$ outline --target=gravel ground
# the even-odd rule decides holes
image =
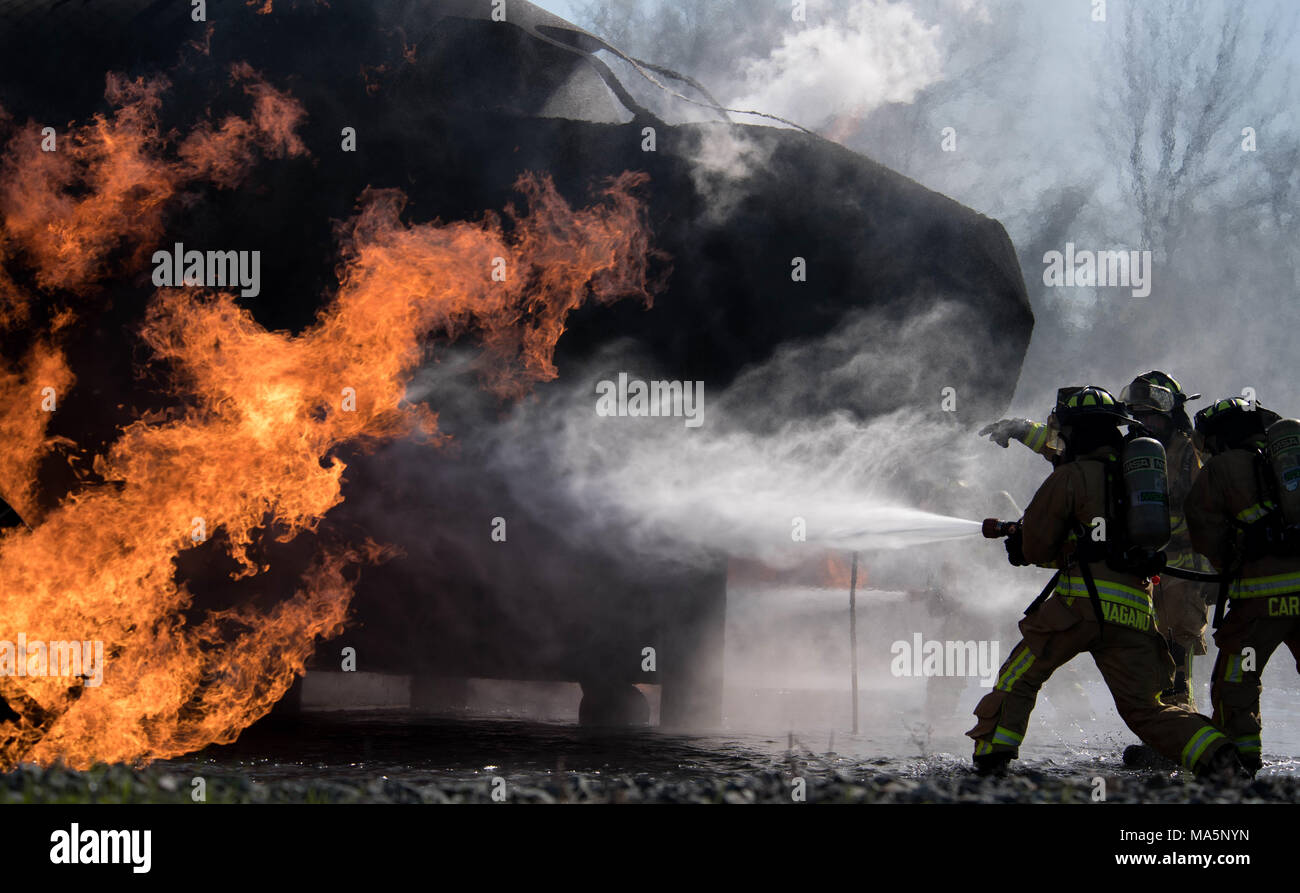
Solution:
[[[998,780],[981,778],[966,770],[942,765],[931,772],[902,776],[863,765],[852,771],[794,764],[784,770],[768,769],[742,775],[666,778],[661,775],[568,772],[458,778],[434,777],[422,782],[418,777],[338,780],[324,777],[257,780],[245,774],[204,773],[207,803],[493,803],[494,777],[505,777],[504,798],[513,803],[792,803],[795,777],[804,778],[808,803],[1090,803],[1094,777],[1021,768]],[[0,777],[0,803],[191,803],[192,776],[160,765],[141,768],[113,766],[80,771],[27,765]],[[1263,776],[1248,785],[1206,785],[1179,773],[1131,772],[1118,767],[1105,773],[1107,802],[1182,803],[1300,802],[1300,778],[1293,776]]]
[[[441,718],[373,712],[305,715],[287,720],[267,719],[249,729],[234,744],[209,748],[196,755],[139,766],[102,766],[83,771],[26,765],[0,777],[0,803],[192,802],[193,779],[203,777],[207,803],[492,803],[496,797],[515,803],[795,803],[797,778],[807,803],[1092,803],[1096,778],[1104,779],[1106,802],[1180,803],[1300,802],[1300,760],[1265,750],[1266,768],[1253,783],[1205,784],[1178,770],[1127,770],[1119,759],[1128,736],[1078,732],[1054,742],[1044,729],[1005,778],[981,778],[971,771],[961,735],[931,738],[905,732],[770,734],[737,731],[710,735],[675,734],[658,730],[589,730],[566,724],[479,718]]]

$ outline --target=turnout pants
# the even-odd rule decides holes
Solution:
[[[1262,765],[1261,738],[1262,723],[1259,706],[1262,690],[1261,675],[1268,660],[1279,645],[1286,644],[1297,661],[1297,671],[1300,672],[1300,592],[1276,596],[1234,600],[1215,635],[1219,650],[1212,676],[1211,695],[1215,722],[1235,743],[1247,767],[1258,769]]]
[[[1040,688],[1054,671],[1083,651],[1090,652],[1113,697],[1120,716],[1133,732],[1165,757],[1193,769],[1230,742],[1205,717],[1180,706],[1163,703],[1159,695],[1172,684],[1175,668],[1164,637],[1111,623],[1099,624],[1088,601],[1054,594],[1019,624],[1023,639],[1012,651],[1000,670],[994,689],[976,706],[977,725],[966,734],[975,740],[975,756],[1003,751],[1017,756]]]
[[[1211,601],[1217,596],[1217,590],[1204,584],[1183,580],[1166,575],[1153,588],[1153,604],[1160,629],[1166,635],[1176,666],[1174,685],[1162,693],[1162,702],[1195,708],[1193,689],[1192,666],[1193,656],[1207,654],[1205,632],[1208,622],[1207,590]]]

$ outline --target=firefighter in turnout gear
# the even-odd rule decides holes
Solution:
[[[1204,462],[1193,437],[1193,427],[1184,407],[1188,401],[1199,399],[1201,394],[1186,395],[1178,381],[1163,371],[1155,370],[1137,376],[1120,394],[1121,400],[1146,433],[1160,441],[1167,453],[1171,539],[1166,549],[1166,566],[1212,575],[1212,567],[1193,549],[1187,529],[1184,508],[1186,498]],[[1161,574],[1154,580],[1153,599],[1160,628],[1166,637],[1177,668],[1173,686],[1162,694],[1162,701],[1196,708],[1192,668],[1194,656],[1207,653],[1205,633],[1208,622],[1208,609],[1217,592],[1214,586]],[[1124,764],[1134,767],[1147,767],[1157,762],[1151,748],[1135,744],[1124,751]]]
[[[1209,574],[1211,569],[1192,547],[1187,532],[1183,503],[1204,461],[1195,444],[1192,425],[1184,404],[1200,398],[1200,394],[1187,395],[1178,381],[1164,371],[1154,370],[1137,376],[1121,392],[1120,399],[1140,425],[1166,448],[1172,537],[1166,549],[1168,566]],[[1214,597],[1214,587],[1166,576],[1154,583],[1154,604],[1159,623],[1166,636],[1177,667],[1174,685],[1163,695],[1164,702],[1185,704],[1195,709],[1192,675],[1192,657],[1207,653],[1205,634],[1208,618],[1208,606]],[[1046,424],[1023,419],[1004,419],[987,426],[979,432],[1005,448],[1013,438],[1054,462],[1059,459],[1061,449],[1053,418]]]
[[[1232,739],[1251,774],[1262,768],[1260,700],[1261,676],[1269,657],[1279,645],[1286,644],[1300,667],[1300,513],[1300,421],[1279,419],[1278,415],[1242,398],[1228,398],[1202,410],[1196,417],[1196,428],[1211,455],[1188,496],[1186,511],[1192,544],[1225,576],[1215,617],[1218,656],[1212,673],[1211,696],[1216,724]],[[1224,598],[1231,600],[1227,617],[1221,619]]]
[[[1034,452],[1042,456],[1055,466],[1060,459],[1064,448],[1059,432],[1059,425],[1054,412],[1049,414],[1047,423],[1024,419],[1002,419],[987,425],[978,432],[979,436],[988,436],[990,440],[1005,449],[1013,438],[1022,443]],[[1056,674],[1048,693],[1049,698],[1057,708],[1077,717],[1092,717],[1092,711],[1076,666],[1067,666]]]
[[[1186,395],[1179,382],[1164,372],[1153,370],[1137,377],[1120,393],[1121,400],[1145,430],[1165,447],[1168,467],[1171,540],[1166,549],[1168,567],[1211,574],[1212,569],[1193,547],[1188,533],[1184,509],[1186,499],[1204,461],[1195,443],[1192,424],[1185,409],[1185,403],[1201,398],[1199,394]],[[1216,595],[1215,587],[1164,575],[1155,586],[1154,599],[1157,616],[1178,668],[1174,687],[1162,697],[1167,703],[1184,703],[1195,709],[1192,673],[1192,658],[1207,653],[1205,633],[1208,622],[1208,607]]]
[[[1148,515],[1138,516],[1129,509],[1135,502],[1124,491],[1119,456],[1129,450],[1119,426],[1135,424],[1123,405],[1101,387],[1062,389],[1054,414],[1064,449],[1054,471],[1036,493],[1017,529],[1005,542],[1012,565],[1040,564],[1060,568],[1055,585],[1028,609],[1019,625],[1023,638],[1011,651],[998,676],[994,689],[977,704],[977,724],[967,733],[975,742],[974,763],[979,772],[1000,772],[1017,755],[1041,686],[1057,669],[1082,652],[1090,652],[1113,697],[1121,718],[1138,735],[1165,756],[1200,774],[1235,775],[1242,772],[1234,745],[1209,720],[1187,708],[1161,702],[1160,693],[1170,686],[1175,668],[1154,614],[1149,573],[1163,562],[1163,553],[1134,545],[1141,532],[1135,520],[1150,517],[1149,510],[1155,507],[1168,540],[1168,515],[1162,492],[1141,507]],[[1164,473],[1154,455],[1164,452],[1150,439],[1135,441],[1149,452],[1143,466],[1157,473],[1164,487]]]

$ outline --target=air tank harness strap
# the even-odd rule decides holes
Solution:
[[[1058,570],[1050,579],[1046,585],[1040,593],[1029,606],[1025,609],[1024,614],[1027,616],[1036,611],[1042,604],[1054,591],[1060,579],[1062,571]]]
[[[1228,599],[1229,590],[1233,582],[1241,578],[1244,572],[1245,556],[1244,550],[1235,556],[1232,562],[1221,576],[1212,623],[1212,629],[1217,630],[1221,624]]]
[[[1105,619],[1098,590],[1087,557],[1076,554],[1078,566],[1083,577],[1096,618],[1099,625],[1099,638],[1104,638]],[[1079,548],[1087,548],[1083,545],[1089,542],[1088,532],[1079,520],[1075,518],[1075,526],[1076,542]]]
[[[1223,582],[1224,575],[1167,566],[1159,571],[1160,576],[1166,575],[1193,582],[1216,584]]]

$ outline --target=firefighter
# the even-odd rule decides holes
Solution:
[[[1200,398],[1200,394],[1186,394],[1178,381],[1163,371],[1153,370],[1135,377],[1121,392],[1121,400],[1145,431],[1163,444],[1167,455],[1171,540],[1166,548],[1167,566],[1209,574],[1213,569],[1193,548],[1188,534],[1184,508],[1186,497],[1203,463],[1184,404]],[[1193,657],[1208,653],[1205,632],[1208,622],[1208,607],[1215,597],[1215,587],[1163,574],[1155,580],[1153,595],[1156,615],[1177,667],[1173,686],[1161,695],[1164,702],[1184,705],[1196,710],[1193,675]],[[1134,744],[1124,750],[1123,761],[1130,767],[1149,767],[1157,763],[1152,747]]]
[[[1262,767],[1260,702],[1262,671],[1272,652],[1282,643],[1289,647],[1300,671],[1300,545],[1297,528],[1288,521],[1285,503],[1296,497],[1279,487],[1268,457],[1280,451],[1275,438],[1268,437],[1269,426],[1278,421],[1278,415],[1242,398],[1228,398],[1202,410],[1196,415],[1196,428],[1211,456],[1192,487],[1185,506],[1191,542],[1225,577],[1216,614],[1215,641],[1219,649],[1212,675],[1211,694],[1215,722],[1231,737],[1252,775]],[[1220,624],[1219,617],[1225,596],[1232,606]],[[1282,422],[1299,428],[1300,423]]]
[[[1121,392],[1120,398],[1147,433],[1159,440],[1166,450],[1169,485],[1171,540],[1166,548],[1167,566],[1210,574],[1212,569],[1193,548],[1187,530],[1184,503],[1204,461],[1193,436],[1193,427],[1185,408],[1186,403],[1200,398],[1199,394],[1187,395],[1177,380],[1157,369],[1138,376]],[[1207,654],[1205,632],[1208,622],[1208,606],[1216,594],[1212,586],[1163,575],[1155,585],[1154,600],[1157,617],[1177,667],[1174,686],[1162,695],[1164,702],[1184,704],[1195,710],[1192,668],[1193,656]]]
[[[1201,394],[1186,394],[1178,381],[1164,371],[1154,370],[1136,376],[1121,392],[1120,399],[1147,433],[1162,442],[1167,454],[1172,535],[1166,550],[1169,566],[1207,573],[1211,570],[1190,545],[1182,504],[1203,462],[1194,440],[1192,424],[1184,405],[1200,398]],[[1205,632],[1208,620],[1208,605],[1214,596],[1212,587],[1164,575],[1155,585],[1154,600],[1157,618],[1168,642],[1177,667],[1174,684],[1162,697],[1165,702],[1185,704],[1195,710],[1192,668],[1192,657],[1208,653]],[[987,426],[979,432],[1005,448],[1013,438],[1053,461],[1061,454],[1052,419],[1046,425],[1026,419],[1002,419]],[[1149,755],[1126,749],[1125,762],[1144,763]]]
[[[1119,533],[1124,527],[1107,495],[1117,485],[1119,456],[1125,445],[1120,425],[1136,424],[1119,401],[1102,388],[1091,386],[1059,392],[1055,414],[1063,449],[1055,469],[1036,493],[1015,533],[1005,542],[1012,565],[1037,564],[1062,568],[1051,595],[1031,606],[1019,626],[1023,637],[1001,668],[994,688],[976,707],[977,724],[967,734],[975,740],[974,763],[980,773],[999,773],[1017,756],[1040,688],[1054,671],[1085,650],[1091,653],[1126,725],[1166,757],[1178,761],[1199,775],[1234,776],[1244,773],[1232,743],[1204,717],[1184,707],[1162,703],[1160,693],[1170,686],[1175,670],[1165,639],[1158,631],[1151,598],[1150,567],[1164,558],[1159,552],[1137,559]],[[1110,541],[1096,541],[1098,519],[1104,521]]]
[[[1184,404],[1200,398],[1201,394],[1186,394],[1178,380],[1158,369],[1136,376],[1121,393],[1121,398],[1137,421],[1166,448],[1169,474],[1172,539],[1166,550],[1169,566],[1201,572],[1211,571],[1202,558],[1191,548],[1182,506],[1203,460],[1195,442],[1192,425]],[[1154,600],[1158,621],[1168,640],[1177,668],[1173,686],[1161,696],[1165,702],[1185,704],[1195,710],[1192,664],[1194,656],[1207,653],[1205,634],[1208,617],[1208,605],[1215,595],[1212,587],[1164,575],[1155,583]],[[1060,457],[1061,447],[1054,420],[1050,418],[1046,424],[1026,419],[1003,419],[986,426],[979,433],[1005,448],[1013,438],[1053,462]],[[1141,767],[1154,762],[1151,750],[1137,745],[1125,749],[1125,763]]]

